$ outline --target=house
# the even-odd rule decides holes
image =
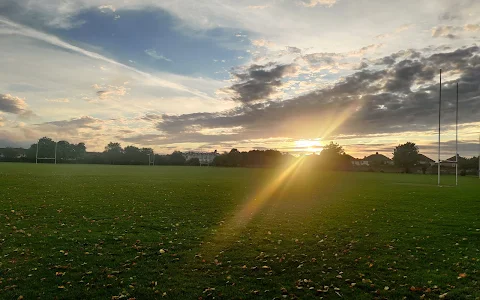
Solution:
[[[380,154],[377,151],[376,153],[364,158],[365,161],[368,161],[368,165],[392,165],[394,164],[392,159],[389,158],[384,155]]]
[[[369,161],[368,161],[364,159],[358,159],[354,158],[351,160],[351,164],[354,166],[369,166]]]
[[[454,167],[456,166],[457,158],[454,156],[453,156],[449,158],[448,159],[441,162],[441,166],[450,167]]]
[[[26,149],[22,148],[12,148],[6,147],[8,148],[0,148],[0,158],[15,159],[21,159],[26,158]]]
[[[187,161],[194,158],[198,158],[200,163],[200,165],[210,165],[218,154],[217,150],[213,151],[215,152],[187,152],[183,153],[184,156],[186,161]]]
[[[422,154],[417,155],[419,156],[418,163],[421,165],[428,165],[432,166],[435,165],[435,161],[432,159]]]

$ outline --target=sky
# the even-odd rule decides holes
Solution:
[[[273,149],[294,154],[319,152],[325,144],[333,141],[342,145],[347,153],[359,158],[377,152],[391,157],[394,147],[408,141],[415,142],[423,153],[436,159],[438,134],[439,69],[442,69],[442,160],[455,155],[455,122],[456,84],[459,83],[459,153],[463,156],[477,155],[480,118],[480,2],[475,0],[259,0],[255,1],[223,0],[125,0],[119,1],[93,0],[2,0],[0,7],[0,146],[27,147],[43,136],[74,143],[85,142],[88,151],[102,151],[109,142],[153,148],[156,153],[170,153],[175,150],[190,151]]]

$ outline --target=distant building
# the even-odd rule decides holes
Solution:
[[[422,154],[419,154],[419,159],[418,163],[421,165],[428,165],[432,166],[435,165],[435,161],[432,159]]]
[[[444,161],[442,161],[441,166],[450,167],[455,167],[457,159],[455,156],[453,156]]]
[[[10,157],[12,158],[19,159],[26,158],[26,149],[22,148],[0,148],[0,158],[5,158],[8,156],[7,152],[10,152]]]
[[[184,152],[183,154],[184,156],[186,161],[187,161],[194,158],[198,158],[200,163],[200,165],[210,165],[213,161],[219,154],[218,153],[216,149],[214,152]]]
[[[369,161],[368,161],[364,159],[358,159],[354,158],[351,160],[351,164],[355,166],[369,166]]]
[[[377,151],[376,153],[364,158],[364,160],[365,160],[369,162],[368,165],[378,164],[383,165],[392,165],[394,164],[393,160],[389,158],[384,155],[380,154]]]

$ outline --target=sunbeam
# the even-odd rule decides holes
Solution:
[[[244,205],[242,209],[235,213],[234,216],[224,223],[221,228],[219,228],[212,240],[206,243],[207,245],[211,246],[205,254],[208,255],[214,255],[221,247],[225,247],[232,243],[236,236],[265,206],[272,198],[275,193],[285,188],[288,183],[296,174],[298,170],[305,161],[305,157],[300,157],[282,171],[271,181],[264,187],[251,197],[249,201]]]

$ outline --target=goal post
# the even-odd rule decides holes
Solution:
[[[149,166],[154,166],[155,164],[155,155],[153,151],[152,153],[150,153],[148,154],[148,158]]]
[[[38,164],[38,161],[41,160],[53,160],[55,165],[57,162],[57,150],[58,142],[53,142],[55,143],[54,152],[54,156],[52,157],[47,157],[49,156],[43,157],[39,157],[39,153],[40,143],[41,139],[39,139],[37,143],[36,152],[36,154],[35,163]]]
[[[455,133],[455,161],[450,160],[446,160],[442,161],[441,158],[441,119],[442,97],[442,68],[439,71],[439,100],[438,131],[438,186],[442,185],[441,184],[441,163],[443,162],[453,164],[455,165],[455,185],[458,186],[458,166],[459,162],[458,147],[458,120],[459,98],[459,82],[456,83],[456,100]],[[480,177],[480,159],[479,161],[479,179]]]

